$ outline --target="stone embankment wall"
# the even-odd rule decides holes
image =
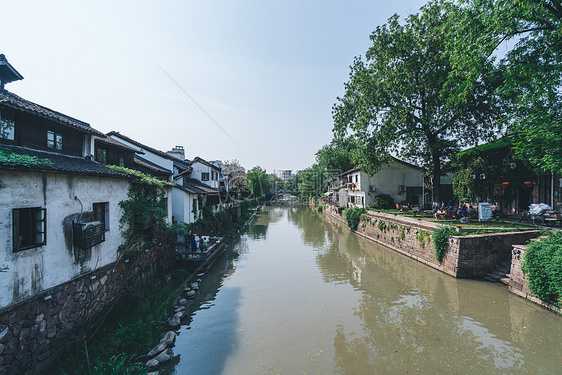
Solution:
[[[522,270],[522,265],[526,250],[527,245],[514,245],[512,251],[511,268],[509,278],[509,289],[511,292],[542,306],[550,310],[562,313],[562,308],[546,302],[539,298],[533,296],[527,285],[527,280]]]
[[[367,220],[361,220],[356,233],[455,277],[472,277],[479,278],[488,275],[501,261],[509,261],[511,256],[511,250],[514,244],[523,244],[537,235],[536,231],[458,236],[451,237],[449,241],[449,248],[440,264],[434,257],[435,250],[432,241],[432,232],[440,226],[440,224],[401,216],[370,211],[366,214]],[[345,217],[334,207],[325,207],[324,212],[330,217],[345,223]]]
[[[138,254],[124,256],[115,263],[93,271],[68,282],[49,289],[0,311],[0,375],[17,374],[42,374],[57,363],[57,352],[66,346],[75,344],[82,345],[82,329],[87,321],[91,322],[105,309],[126,293],[143,288],[154,282],[154,278],[159,271],[166,253],[163,248],[157,247]]]

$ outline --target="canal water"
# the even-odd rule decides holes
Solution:
[[[562,374],[562,318],[514,295],[496,283],[453,278],[349,232],[342,224],[325,219],[311,209],[296,207],[267,207],[255,217],[245,232],[203,278],[197,299],[188,306],[190,314],[177,338],[173,359],[164,370],[165,374],[389,374]]]

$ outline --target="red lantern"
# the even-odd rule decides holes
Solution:
[[[504,182],[501,184],[505,187],[509,187],[510,183],[508,182]]]
[[[525,181],[524,184],[526,187],[531,187],[533,186],[533,182],[529,181]]]

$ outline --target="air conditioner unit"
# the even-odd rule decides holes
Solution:
[[[100,221],[89,221],[91,222],[75,223],[73,225],[73,231],[74,243],[76,247],[85,248],[90,248],[104,241],[105,241],[105,224]]]

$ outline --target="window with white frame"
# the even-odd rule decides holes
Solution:
[[[209,181],[209,173],[207,172],[202,172],[201,175],[201,180],[204,181]]]

